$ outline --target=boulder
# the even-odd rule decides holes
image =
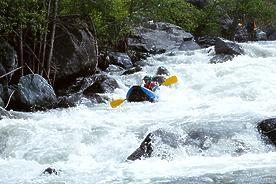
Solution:
[[[212,64],[221,63],[231,60],[234,58],[234,55],[229,55],[220,54],[216,55],[210,59],[210,63]]]
[[[124,71],[122,75],[126,75],[133,74],[142,70],[142,67],[138,66],[136,66],[132,68],[125,71],[125,73]]]
[[[258,123],[257,126],[258,131],[259,131],[266,142],[269,143],[274,144],[276,147],[276,118],[269,118],[271,119],[266,119]]]
[[[66,101],[68,95],[72,96],[74,94],[82,94],[86,96],[87,97],[92,97],[94,94],[99,93],[109,93],[114,91],[114,89],[118,88],[118,84],[116,80],[115,79],[110,77],[103,73],[99,73],[101,74],[95,74],[89,77],[81,77],[77,78],[73,81],[62,88],[56,91],[59,96],[64,96],[62,101],[64,101],[66,106],[67,100]],[[73,100],[73,105],[79,97],[76,98],[70,99],[69,98],[69,102]]]
[[[53,64],[57,70],[55,71],[56,77],[56,83],[65,83],[70,82],[71,79],[74,79],[79,76],[83,76],[87,74],[93,74],[96,70],[97,64],[97,44],[96,39],[89,30],[87,24],[83,20],[78,17],[70,17],[60,17],[58,20],[56,31],[54,46],[54,59]]]
[[[134,34],[131,34],[127,39],[127,43],[129,50],[145,53],[158,54],[175,50],[193,50],[201,48],[193,40],[193,35],[185,31],[178,26],[169,23],[157,22],[155,23],[149,22],[142,26],[134,28]]]
[[[244,54],[244,50],[237,44],[228,40],[227,40],[220,38],[216,38],[215,46],[215,50],[216,54],[221,54],[236,55],[240,55]]]
[[[211,145],[216,143],[220,140],[220,135],[216,133],[202,130],[193,130],[189,132],[185,138],[184,138],[180,135],[174,132],[170,132],[162,129],[158,129],[148,134],[147,135],[138,148],[128,157],[127,156],[127,160],[131,160],[133,161],[139,159],[146,158],[154,155],[155,156],[162,157],[160,158],[167,159],[171,155],[170,151],[172,151],[176,148],[187,145],[194,146],[200,149],[201,150],[205,150],[211,147]],[[169,150],[163,150],[165,149],[163,148],[167,149]]]
[[[108,55],[110,59],[110,64],[116,65],[124,68],[125,69],[129,69],[133,67],[133,65],[131,59],[126,53],[115,52],[112,52],[108,53]]]
[[[214,64],[215,63],[220,63],[228,61],[233,59],[235,55],[240,55],[244,54],[244,50],[238,45],[235,43],[228,40],[227,40],[220,38],[216,38],[215,46],[215,50],[216,54],[213,58],[210,59],[210,63]]]
[[[216,37],[207,36],[203,36],[203,37],[196,38],[198,39],[196,40],[198,44],[199,44],[201,48],[207,48],[211,46],[214,46],[215,45]]]
[[[113,92],[116,88],[120,87],[119,86],[116,80],[106,75],[102,74],[97,74],[90,78],[90,82],[89,86],[84,89],[83,92],[83,93],[85,96],[89,96],[90,94],[101,93],[108,93]]]
[[[153,136],[150,132],[142,142],[139,147],[139,148],[136,149],[131,155],[127,157],[127,160],[136,161],[134,160],[139,160],[144,157],[145,158],[150,157],[152,153],[153,150],[151,142],[152,142],[152,136]]]
[[[156,75],[164,75],[169,76],[170,74],[170,73],[166,67],[162,66],[158,67],[157,70]]]
[[[184,145],[190,145],[195,146],[203,150],[205,150],[209,148],[213,143],[217,143],[220,137],[221,136],[217,134],[212,132],[207,132],[203,130],[195,130],[197,131],[192,131],[188,133],[183,144]]]
[[[82,95],[78,93],[74,93],[76,94],[73,94],[69,96],[62,96],[58,97],[56,103],[53,104],[52,108],[63,108],[74,107],[80,102]]]
[[[266,41],[267,39],[267,34],[263,31],[259,29],[257,29],[256,34],[256,40],[259,41]]]
[[[25,108],[40,107],[46,107],[56,102],[57,100],[55,93],[51,85],[41,76],[37,74],[28,74],[30,75],[22,76],[19,81],[17,92],[18,98],[20,102]]]
[[[60,171],[55,169],[56,168],[49,167],[47,168],[43,171],[43,174],[47,174],[51,175],[54,174],[54,175],[58,175],[58,171]]]

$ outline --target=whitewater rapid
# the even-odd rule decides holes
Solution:
[[[158,66],[164,66],[179,79],[178,83],[169,87],[162,86],[158,93],[160,101],[153,104],[149,102],[133,103],[126,102],[113,110],[108,103],[94,105],[85,99],[76,107],[65,109],[57,109],[46,112],[24,113],[18,113],[16,118],[5,118],[0,121],[0,184],[54,184],[129,183],[276,183],[276,153],[275,147],[265,144],[256,130],[256,123],[261,120],[276,116],[276,42],[255,42],[239,44],[245,51],[245,55],[235,57],[232,61],[216,64],[209,64],[209,60],[214,56],[214,48],[210,48],[193,51],[178,52],[150,57],[144,62],[148,63],[141,72],[126,76],[120,75],[122,71],[114,69],[108,73],[117,80],[120,86],[114,93],[108,95],[110,99],[124,98],[129,87],[135,84],[140,84],[144,75],[154,75]],[[156,152],[169,155],[165,160],[155,154],[151,158],[130,162],[125,159],[137,148],[148,133],[160,129],[186,137],[189,131],[200,130],[215,132],[220,137],[217,143],[212,143],[209,149],[205,150],[189,145],[172,148],[165,144],[154,147]],[[60,170],[59,175],[42,175],[43,170],[50,166]],[[236,153],[237,148],[242,147],[243,153]]]

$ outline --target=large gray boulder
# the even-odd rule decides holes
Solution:
[[[97,46],[96,39],[89,30],[87,24],[78,17],[64,17],[59,19],[57,26],[54,45],[54,61],[53,65],[57,68],[56,75],[56,82],[64,83],[73,78],[87,74],[93,73],[96,71],[97,63]]]
[[[17,93],[20,103],[24,105],[26,109],[33,107],[46,107],[56,102],[57,100],[55,93],[51,85],[41,76],[37,74],[28,74],[30,75],[22,76],[20,79],[18,85]]]
[[[127,44],[129,49],[138,52],[155,54],[162,53],[170,51],[179,50],[193,50],[201,48],[197,43],[194,42],[193,38],[194,38],[192,34],[184,31],[183,29],[178,26],[169,23],[157,22],[156,23],[148,22],[144,26],[136,27],[133,34],[127,38]]]

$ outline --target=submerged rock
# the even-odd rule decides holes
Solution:
[[[212,144],[213,144],[217,143],[220,137],[218,134],[201,130],[191,131],[183,139],[182,135],[177,134],[177,133],[166,131],[162,129],[158,129],[148,134],[146,137],[142,142],[139,148],[138,148],[126,159],[134,161],[138,159],[146,158],[151,156],[154,155],[163,159],[167,159],[170,158],[173,153],[171,153],[172,149],[174,149],[187,145],[194,146],[202,150],[205,150],[210,148]]]
[[[151,142],[152,140],[152,135],[150,132],[142,142],[139,147],[139,148],[136,149],[131,155],[127,157],[127,160],[135,161],[135,160],[139,159],[139,160],[144,157],[145,158],[150,157],[152,153],[153,150]]]
[[[210,63],[212,64],[221,63],[232,60],[234,57],[233,55],[229,55],[220,54],[216,55],[210,59]]]
[[[46,174],[53,175],[51,174],[58,175],[58,170],[54,169],[56,168],[49,167],[47,168],[43,171],[43,174]]]

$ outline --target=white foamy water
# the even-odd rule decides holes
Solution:
[[[276,42],[243,43],[241,45],[245,49],[246,55],[235,57],[232,61],[218,64],[208,64],[209,60],[214,54],[211,48],[196,51],[178,52],[173,56],[160,55],[148,59],[149,66],[145,66],[141,72],[127,76],[122,76],[115,72],[111,74],[119,83],[121,88],[108,96],[113,99],[123,98],[131,85],[141,84],[141,79],[145,74],[154,75],[158,66],[166,66],[172,75],[176,75],[179,80],[178,84],[168,87],[161,87],[159,92],[160,101],[155,103],[146,102],[138,103],[130,103],[126,102],[117,108],[113,109],[107,104],[94,105],[86,103],[74,108],[52,110],[48,112],[24,113],[19,113],[19,117],[14,119],[5,118],[0,121],[0,184],[54,184],[129,183],[276,183],[276,154],[274,146],[265,145],[256,129],[256,123],[261,120],[276,116]],[[126,158],[137,148],[148,133],[158,129],[163,130],[184,137],[190,132],[200,130],[215,133],[220,138],[215,142],[209,142],[209,149],[204,150],[192,145],[179,145],[175,148],[165,144],[155,145],[153,157],[133,162],[125,162]],[[50,166],[60,170],[60,174],[56,176],[41,175],[44,169]],[[167,154],[166,159],[162,159],[158,154]]]

